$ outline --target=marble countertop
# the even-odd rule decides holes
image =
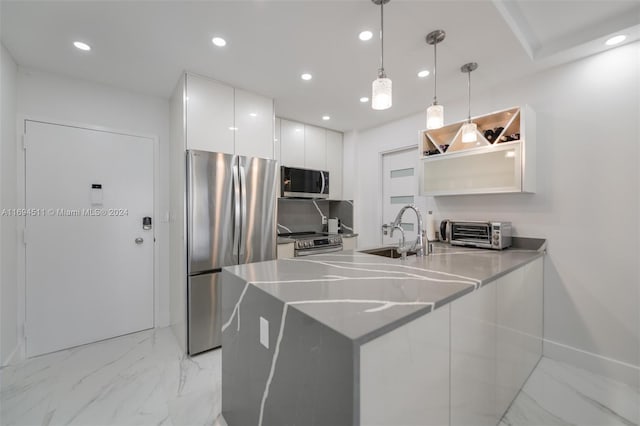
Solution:
[[[296,240],[288,237],[277,237],[277,244],[285,244],[294,243],[295,241]]]
[[[226,267],[226,270],[288,305],[360,344],[372,339],[454,300],[543,255],[543,249],[512,248],[500,251],[454,247],[442,244],[435,244],[433,253],[424,257],[409,256],[406,260],[389,258],[352,251],[302,257]]]

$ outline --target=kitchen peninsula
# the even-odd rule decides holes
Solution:
[[[279,425],[290,424],[323,425],[395,424],[412,425],[497,424],[542,354],[542,295],[544,240],[520,238],[511,250],[497,251],[436,246],[433,253],[425,257],[410,256],[406,260],[386,258],[360,252],[347,252],[226,267],[222,275],[222,411],[228,425]]]

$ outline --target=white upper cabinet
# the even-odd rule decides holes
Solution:
[[[343,137],[342,133],[328,130],[326,132],[326,170],[329,171],[329,191],[330,189],[329,199],[334,200],[338,200],[342,199],[343,164]]]
[[[420,132],[420,142],[422,149],[420,186],[422,195],[430,196],[522,192],[535,192],[536,172],[536,138],[535,113],[528,105],[499,111],[471,118],[477,126],[475,143],[465,143],[462,139],[462,128],[466,120],[451,124],[435,130],[425,130]]]
[[[343,164],[343,137],[342,133],[310,125],[277,118],[276,123],[276,150],[279,151],[279,156],[280,164],[284,166],[329,171],[329,199],[336,200],[342,199]]]
[[[292,167],[305,168],[305,125],[300,123],[293,122],[288,120],[282,119],[281,122],[281,164],[287,166]]]
[[[305,168],[321,170],[327,170],[326,143],[326,130],[315,126],[305,125],[305,153],[304,151],[305,158]]]
[[[271,159],[275,158],[274,153],[274,140],[273,133],[274,119],[273,100],[265,97],[261,96],[239,89],[235,89],[235,153],[239,155],[251,156]]]
[[[187,73],[186,80],[186,114],[187,118],[186,127],[186,148],[213,152],[234,153],[234,88],[215,81]]]

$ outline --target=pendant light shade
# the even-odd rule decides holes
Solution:
[[[426,37],[427,44],[434,46],[434,96],[432,105],[427,108],[426,117],[426,125],[428,130],[437,129],[443,127],[444,123],[444,107],[437,102],[437,44],[444,40],[446,34],[444,30],[436,30],[429,33]]]
[[[392,105],[392,81],[386,77],[380,77],[372,82],[372,108],[375,110],[384,110],[390,108]]]
[[[378,71],[378,78],[372,82],[372,109],[377,110],[384,110],[390,108],[392,105],[392,82],[386,75],[384,68],[384,17],[383,6],[391,0],[372,0],[373,3],[380,6],[381,14],[381,25],[380,29],[381,47],[381,54],[380,67]]]
[[[477,127],[476,123],[468,122],[463,125],[462,130],[462,143],[470,143],[477,142]]]
[[[444,107],[439,104],[433,104],[427,108],[426,122],[427,128],[429,130],[433,129],[437,129],[443,127],[444,123]]]
[[[467,123],[464,124],[462,128],[462,143],[472,143],[477,141],[477,127],[476,123],[471,123],[471,77],[470,79],[471,72],[478,68],[478,64],[474,62],[465,64],[461,68],[461,72],[468,74],[468,87],[469,101],[468,118]]]

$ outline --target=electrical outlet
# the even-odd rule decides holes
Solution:
[[[322,216],[322,225],[326,225],[328,222],[328,218],[326,216]]]
[[[260,342],[264,347],[268,349],[269,347],[269,323],[264,317],[260,317]]]

